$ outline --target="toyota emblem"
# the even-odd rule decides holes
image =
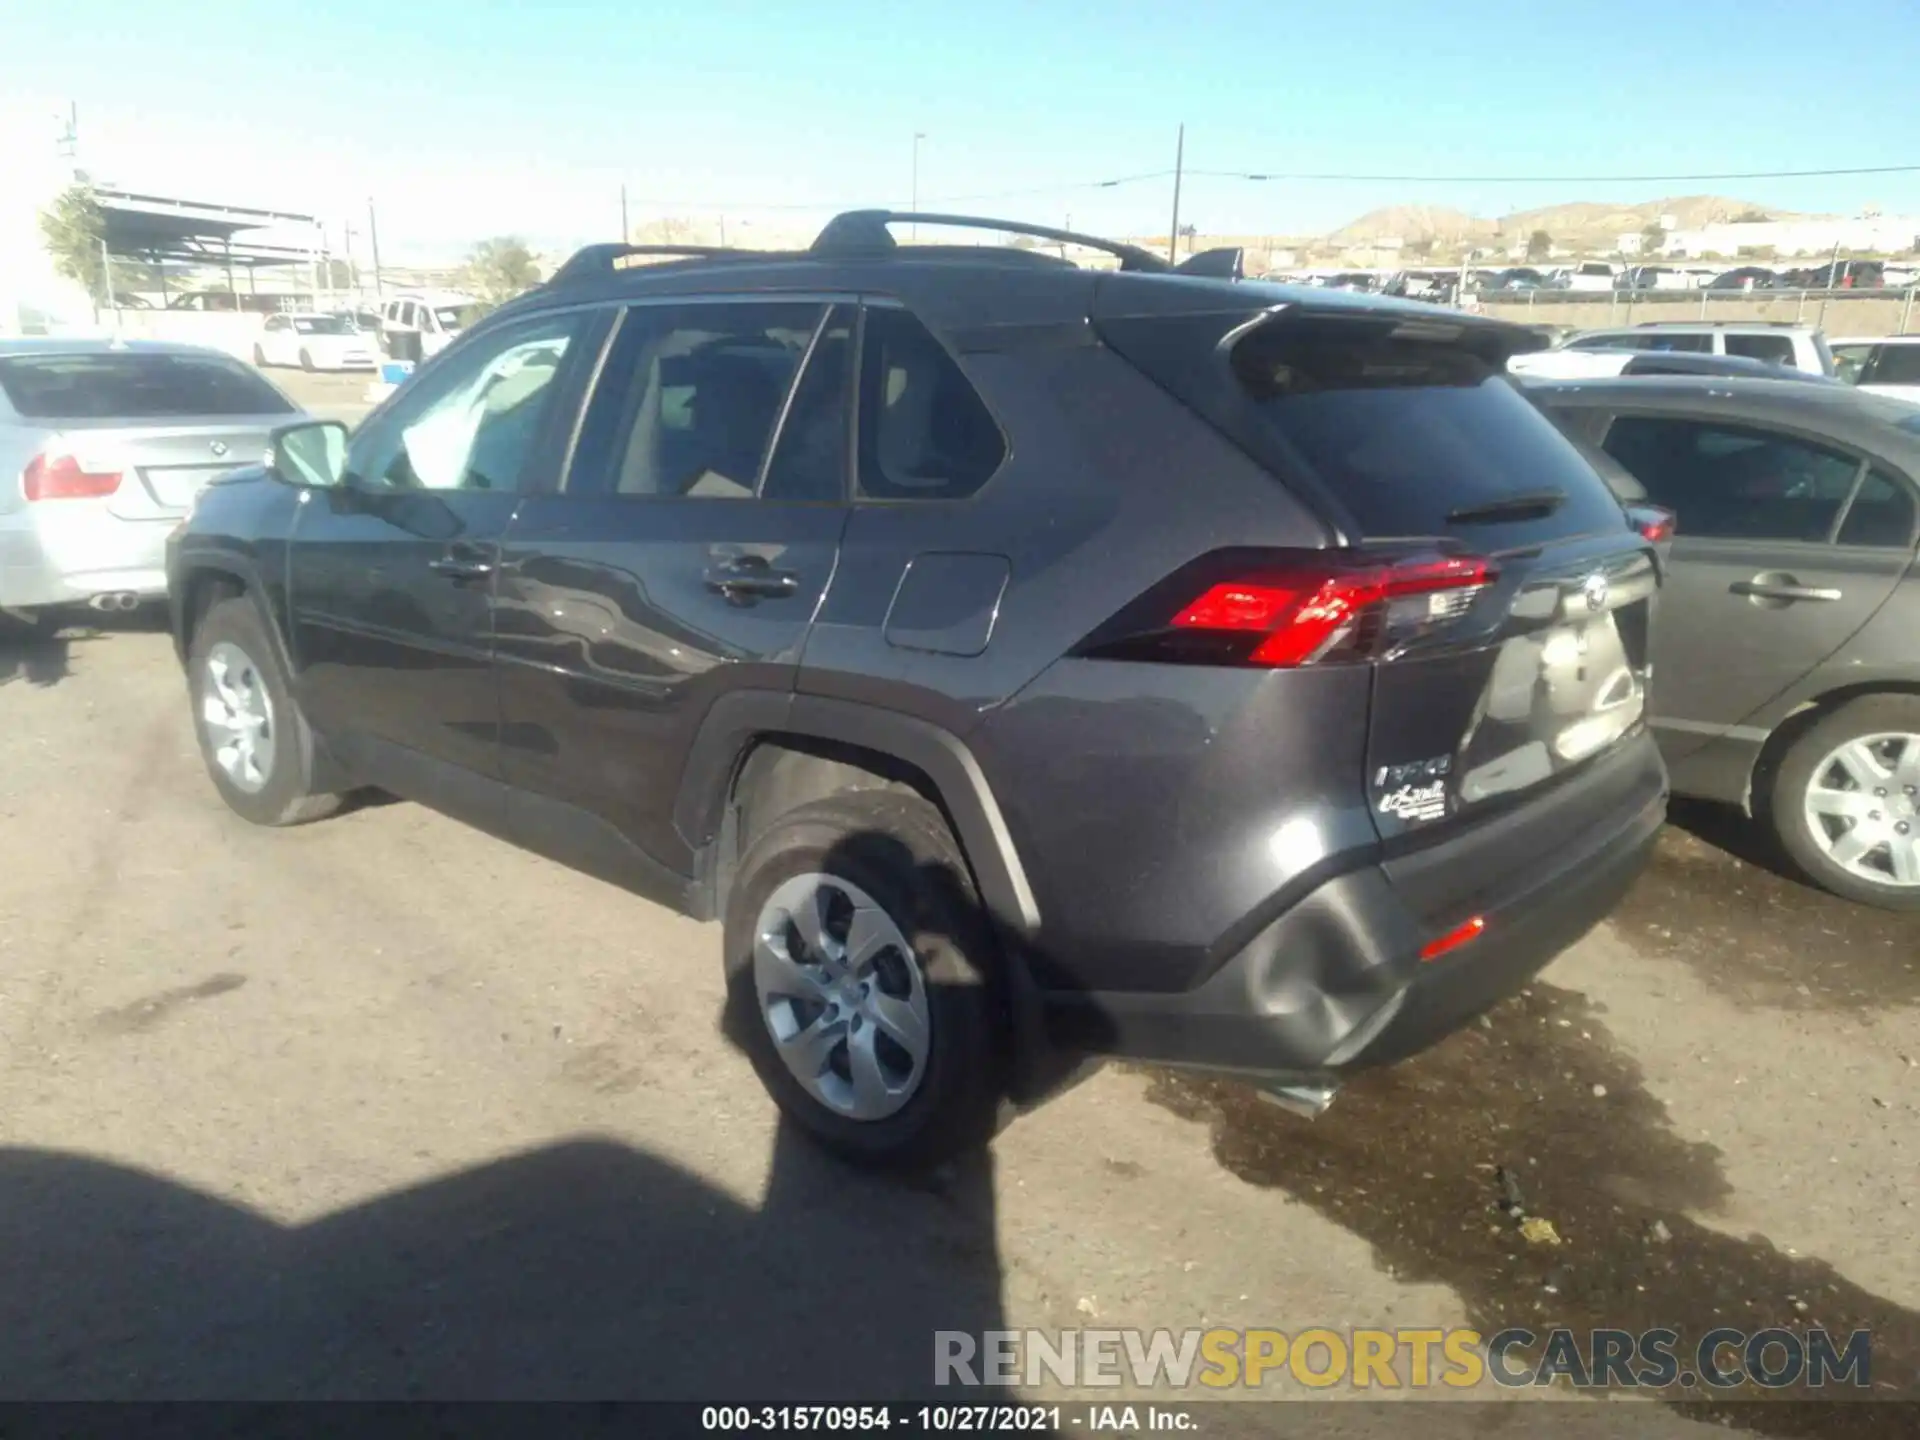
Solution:
[[[217,439],[210,442],[210,449],[212,454],[216,457],[224,457],[228,452],[228,447],[226,443]]]
[[[1585,579],[1582,589],[1587,610],[1591,613],[1598,614],[1606,608],[1610,595],[1610,582],[1605,574],[1597,572]]]

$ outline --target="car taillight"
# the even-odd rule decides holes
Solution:
[[[1628,507],[1628,515],[1630,522],[1642,537],[1651,543],[1661,543],[1673,538],[1676,529],[1677,517],[1674,512],[1658,506],[1637,504]]]
[[[122,472],[92,472],[84,470],[72,454],[55,452],[36,455],[30,460],[22,473],[21,481],[24,498],[29,502],[60,499],[97,498],[116,493],[122,479]]]
[[[1235,552],[1215,554],[1160,585],[1083,642],[1076,653],[1094,657],[1287,668],[1334,660],[1367,659],[1398,643],[1463,616],[1497,573],[1492,563],[1479,557],[1431,554],[1395,555],[1350,551]]]

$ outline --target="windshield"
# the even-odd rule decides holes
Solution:
[[[336,316],[317,316],[315,317],[295,317],[292,322],[294,329],[299,333],[305,335],[342,335],[352,333],[352,327],[345,318]]]
[[[21,417],[37,419],[146,419],[292,413],[294,406],[250,368],[223,356],[180,353],[99,352],[82,354],[11,356],[0,358],[0,388]]]

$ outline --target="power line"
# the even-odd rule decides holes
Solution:
[[[1506,175],[1382,174],[1184,169],[1186,177],[1257,182],[1488,185],[1600,184],[1651,184],[1848,177],[1920,173],[1920,164],[1785,170],[1624,175]],[[1102,179],[960,194],[926,197],[924,203],[930,206],[1046,196],[1117,188],[1171,178],[1175,172],[1169,168]],[[793,202],[669,200],[635,196],[636,201],[660,211],[771,213],[835,212],[874,207],[874,200]]]
[[[1648,175],[1539,175],[1529,176],[1249,172],[1218,170],[1189,170],[1188,175],[1255,181],[1460,184],[1599,184],[1654,183],[1840,177],[1920,172],[1920,164],[1794,170]]]

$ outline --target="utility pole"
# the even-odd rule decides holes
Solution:
[[[620,189],[621,223],[621,244],[631,243],[631,232],[629,220],[627,188],[623,182]]]
[[[914,132],[912,148],[911,187],[911,196],[910,209],[916,213],[919,209],[918,182],[918,159],[921,143],[927,138],[923,132]],[[917,242],[917,223],[910,227],[910,238]]]
[[[1184,124],[1179,125],[1176,152],[1176,163],[1174,175],[1172,218],[1169,245],[1169,263],[1177,263],[1177,245],[1179,234],[1180,195],[1183,166],[1184,142]]]
[[[377,234],[377,222],[372,197],[368,199],[369,236],[376,300],[376,304],[384,299],[383,281]]]
[[[116,313],[117,322],[119,306],[115,295],[111,270],[111,260],[107,240],[102,236],[100,247],[103,269],[103,284],[108,304]]]

